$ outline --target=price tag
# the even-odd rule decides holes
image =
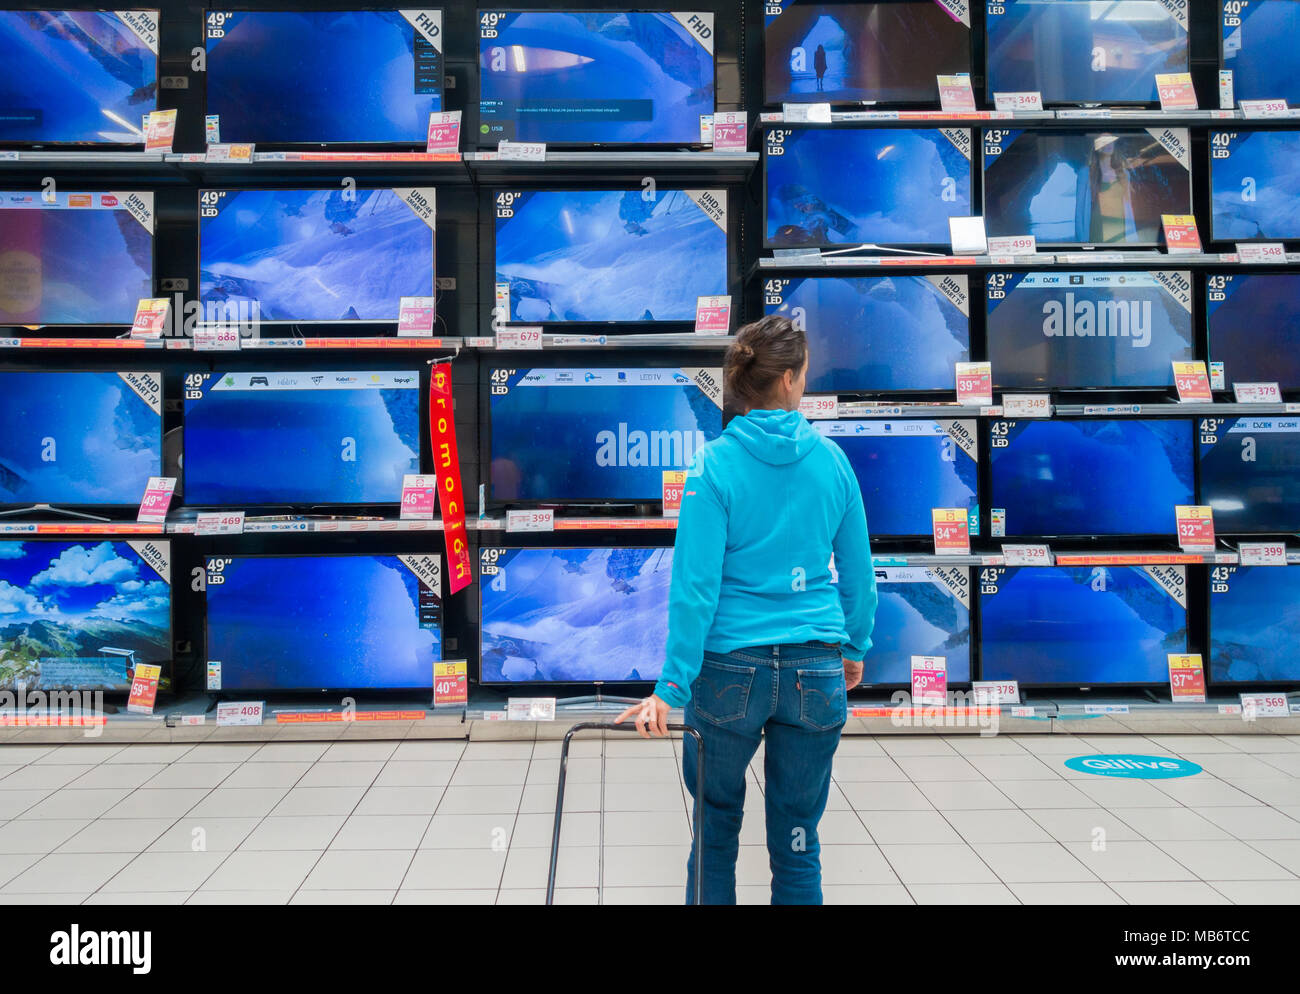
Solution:
[[[152,151],[171,152],[172,148],[177,116],[176,109],[152,111],[145,116],[145,151]]]
[[[434,706],[461,705],[467,703],[468,686],[467,679],[467,660],[434,662]]]
[[[1210,382],[1212,390],[1222,390],[1226,389],[1225,376],[1225,367],[1223,361],[1211,361],[1209,364],[1209,370]]]
[[[427,296],[402,296],[399,301],[399,318],[397,331],[398,337],[432,337],[435,318],[435,298]]]
[[[715,152],[734,153],[744,153],[748,148],[747,129],[747,114],[741,110],[734,112],[715,112],[713,120],[712,146]]]
[[[973,681],[972,686],[972,696],[975,703],[980,706],[1019,705],[1021,699],[1017,680],[1001,680],[999,681]]]
[[[1285,717],[1289,715],[1288,701],[1286,695],[1280,692],[1269,692],[1265,693],[1243,693],[1239,694],[1243,719],[1249,721],[1257,718],[1274,717]]]
[[[1202,252],[1202,247],[1194,215],[1179,215],[1165,214],[1161,215],[1165,238],[1167,252],[1171,254],[1193,254]]]
[[[1020,91],[1018,92],[994,92],[995,109],[1002,111],[1043,111],[1042,94],[1038,91]]]
[[[1196,110],[1198,105],[1190,73],[1156,74],[1157,89],[1162,111],[1183,110]]]
[[[231,512],[221,512],[201,513],[197,515],[196,526],[196,534],[200,536],[211,535],[237,535],[243,533],[245,511]]]
[[[1051,417],[1051,406],[1050,395],[1044,394],[1004,394],[1002,404],[1004,418],[1040,418]]]
[[[142,298],[138,302],[130,333],[132,338],[147,339],[160,339],[165,329],[171,301],[167,298]]]
[[[1240,100],[1239,105],[1244,119],[1261,119],[1285,117],[1290,117],[1286,99],[1255,99],[1253,100]]]
[[[1236,243],[1236,251],[1241,264],[1285,264],[1287,260],[1283,244],[1278,242]]]
[[[1204,505],[1177,505],[1175,509],[1179,546],[1186,552],[1214,552],[1215,536],[1211,507]]]
[[[406,520],[431,520],[434,515],[437,490],[436,475],[427,475],[405,474],[403,478],[400,512],[400,518]]]
[[[210,146],[220,143],[220,134],[219,115],[205,115],[205,145]]]
[[[725,335],[729,331],[730,323],[731,297],[727,295],[697,296],[697,305],[695,327],[695,334]]]
[[[783,107],[782,119],[784,123],[822,123],[829,124],[832,120],[830,103],[785,103]]]
[[[498,159],[502,161],[523,161],[540,162],[545,161],[546,143],[528,142],[517,142],[502,140],[497,147]]]
[[[976,107],[969,74],[937,75],[941,111],[956,113],[970,113],[976,111]]]
[[[1287,552],[1285,543],[1280,541],[1274,542],[1240,542],[1238,548],[1240,566],[1287,566]]]
[[[932,508],[932,528],[936,555],[966,555],[970,554],[968,511],[964,508]]]
[[[1212,402],[1212,397],[1207,370],[1202,360],[1194,361],[1172,361],[1174,378],[1179,402]]]
[[[137,664],[134,668],[127,708],[129,713],[153,714],[161,671],[160,665]]]
[[[1278,382],[1270,383],[1233,383],[1233,389],[1236,402],[1245,404],[1256,403],[1283,403]]]
[[[994,538],[1000,538],[1005,536],[1005,509],[999,508],[990,508],[990,536]]]
[[[679,515],[686,474],[685,470],[667,470],[662,472],[662,491],[663,513],[664,518],[675,517]]]
[[[1053,564],[1053,557],[1049,546],[1044,544],[1004,544],[1002,547],[1005,565],[1009,567],[1026,567],[1049,566]]]
[[[1206,687],[1201,654],[1184,654],[1168,653],[1167,658],[1172,699],[1176,703],[1204,703],[1206,699]]]
[[[195,327],[193,335],[193,350],[198,351],[238,351],[242,345],[237,327],[215,326],[217,327]]]
[[[838,397],[834,395],[804,395],[800,400],[799,410],[808,420],[821,419],[835,419],[838,414]]]
[[[987,238],[984,219],[981,215],[973,217],[949,217],[951,251],[953,255],[961,256],[970,255],[983,255],[987,253]]]
[[[217,726],[240,726],[259,725],[263,724],[264,702],[218,702],[216,721]]]
[[[1033,255],[1037,253],[1036,242],[1036,237],[1032,235],[1018,235],[1014,236],[992,237],[987,239],[987,251],[990,256],[1002,256]]]
[[[137,523],[164,524],[175,489],[176,478],[168,477],[152,477],[148,479],[146,489],[139,509]]]
[[[498,349],[505,350],[539,350],[543,348],[542,328],[537,325],[532,327],[502,328],[497,331],[495,344]]]
[[[1023,718],[1033,718],[1035,715],[1035,708],[1032,706],[1018,706],[1010,708],[1010,713],[1012,717]]]
[[[255,145],[248,143],[214,143],[207,146],[205,162],[237,161],[242,162],[251,162]]]
[[[959,362],[955,364],[956,393],[958,404],[978,406],[992,405],[991,364],[985,360],[981,362]]]
[[[462,111],[457,111],[431,112],[427,129],[426,151],[430,153],[458,153]]]
[[[947,702],[947,684],[946,657],[934,656],[912,655],[911,662],[912,697],[914,704],[944,706]]]
[[[217,661],[209,660],[207,664],[206,687],[207,691],[220,691],[222,688],[222,661]]]
[[[507,720],[530,721],[555,721],[556,698],[508,698],[507,705]]]
[[[554,528],[554,509],[541,509],[537,510],[507,510],[507,532],[552,532]]]

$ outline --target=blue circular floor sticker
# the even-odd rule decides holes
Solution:
[[[1202,772],[1202,767],[1198,764],[1177,758],[1124,754],[1076,756],[1065,761],[1065,766],[1073,770],[1101,776],[1142,779],[1162,779],[1186,777]]]

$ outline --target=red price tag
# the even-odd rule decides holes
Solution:
[[[201,536],[210,535],[242,534],[244,525],[245,511],[225,512],[203,513],[198,514],[196,520],[196,534]]]
[[[511,510],[507,512],[507,532],[550,532],[554,530],[554,509],[543,509],[541,510]]]
[[[432,153],[456,153],[459,149],[459,137],[461,122],[461,111],[451,111],[447,112],[431,112],[427,132],[426,151]]]
[[[1036,237],[1032,235],[989,237],[987,241],[987,253],[991,256],[1001,256],[1032,255],[1037,253]]]
[[[496,338],[496,345],[498,349],[507,350],[540,350],[542,346],[542,329],[538,327],[522,327],[520,328],[503,328],[497,331]]]
[[[714,151],[733,153],[747,151],[747,117],[745,112],[715,112],[713,122],[713,137],[712,142]]]
[[[992,405],[991,364],[987,362],[960,362],[955,364],[956,390],[958,403],[962,404],[983,406]]]
[[[130,713],[152,714],[156,699],[161,670],[159,665],[137,664],[134,669],[127,709]]]
[[[727,295],[698,296],[695,326],[695,333],[700,334],[714,334],[725,335],[729,331],[730,321],[731,297]]]
[[[1197,101],[1190,73],[1156,74],[1157,89],[1162,111],[1197,109]]]
[[[132,338],[158,339],[163,336],[171,302],[166,298],[141,298],[138,303],[130,333]]]
[[[431,520],[434,515],[437,491],[436,477],[432,475],[419,475],[409,474],[403,476],[403,489],[401,499],[400,518],[407,520]]]
[[[1167,657],[1172,698],[1174,702],[1205,703],[1206,687],[1201,654],[1179,654],[1169,653]]]
[[[1252,119],[1284,117],[1289,116],[1289,109],[1286,99],[1245,99],[1238,102],[1244,119]]]
[[[1041,91],[1021,91],[1019,92],[994,92],[995,109],[1001,111],[1043,111]]]
[[[138,523],[160,524],[164,522],[174,493],[176,479],[151,477],[148,481],[145,493],[140,506],[137,519]]]
[[[1243,693],[1239,695],[1243,719],[1248,720],[1264,717],[1289,717],[1288,699],[1284,693],[1269,692],[1271,693]]]
[[[1239,261],[1243,264],[1286,264],[1286,254],[1283,244],[1278,242],[1261,243],[1237,243],[1236,248]]]
[[[1208,373],[1204,361],[1198,360],[1193,362],[1177,361],[1172,362],[1175,385],[1178,395],[1179,402],[1212,402],[1212,397]]]
[[[932,523],[935,551],[937,555],[966,555],[970,553],[968,511],[964,508],[933,508],[932,513]]]
[[[1003,545],[1004,564],[1009,567],[1034,566],[1050,566],[1053,561],[1049,546],[1038,544],[1029,545]]]
[[[1274,542],[1243,542],[1239,544],[1238,549],[1240,566],[1287,566],[1287,550],[1284,542],[1276,541]]]
[[[177,116],[177,109],[155,110],[146,115],[145,126],[145,150],[171,152],[176,124]]]
[[[937,81],[939,90],[941,110],[946,112],[969,113],[976,111],[976,107],[969,75],[965,74],[937,75]]]
[[[913,655],[911,659],[912,695],[914,704],[943,706],[947,703],[947,685],[946,658],[937,656],[921,656]]]
[[[664,517],[675,517],[679,515],[680,508],[686,474],[684,470],[669,470],[662,473],[662,489],[663,511]]]
[[[401,297],[399,303],[399,317],[397,333],[401,337],[425,337],[432,336],[435,318],[435,301],[433,297],[421,296]]]
[[[1180,547],[1186,552],[1213,552],[1215,545],[1215,536],[1211,507],[1202,505],[1179,505],[1175,507],[1178,538]]]
[[[434,701],[434,706],[463,704],[467,703],[467,662],[463,660],[451,662],[439,661],[434,664]]]
[[[834,395],[806,395],[801,398],[799,408],[800,412],[809,420],[820,419],[835,419],[838,414],[838,397]]]
[[[1171,253],[1201,253],[1202,247],[1194,215],[1173,215],[1165,214],[1162,218],[1167,251]]]
[[[1020,694],[1017,680],[1004,680],[1002,681],[973,681],[972,686],[972,695],[976,704],[984,706],[1009,705],[1020,705]]]

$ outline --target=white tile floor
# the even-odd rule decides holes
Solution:
[[[363,741],[343,743],[0,746],[0,903],[542,903],[547,874],[560,742]],[[832,795],[821,827],[826,901],[837,903],[1300,903],[1300,736],[845,737],[835,758]],[[566,903],[679,903],[691,823],[674,743],[619,737],[575,742],[570,766],[556,898]],[[1205,773],[1182,780],[1133,782],[1068,771],[1064,758],[1096,751],[1180,756],[1203,765]],[[752,767],[738,864],[739,900],[761,904],[769,900],[761,751]]]

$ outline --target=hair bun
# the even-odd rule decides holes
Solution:
[[[734,345],[735,355],[738,360],[747,363],[754,359],[755,355],[754,349],[747,344],[737,341]]]

